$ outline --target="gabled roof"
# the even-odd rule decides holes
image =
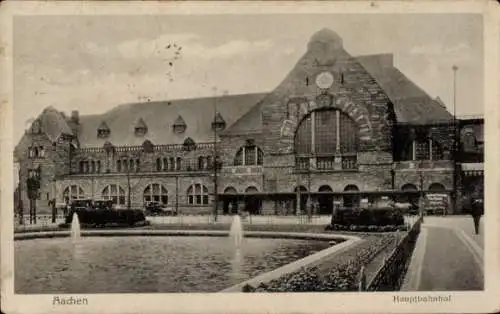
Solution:
[[[360,63],[373,77],[381,87],[394,105],[397,121],[404,123],[426,124],[435,121],[440,121],[451,120],[453,117],[447,110],[444,104],[439,98],[433,99],[423,90],[395,67],[393,66],[392,62],[383,62],[392,57],[387,55],[373,55],[371,56],[362,56],[356,58]]]
[[[308,50],[300,59],[279,85],[259,103],[254,106],[249,112],[223,133],[227,135],[232,134],[241,134],[262,131],[261,111],[263,104],[276,102],[288,97],[299,96],[316,96],[316,87],[310,75],[314,72],[313,66],[333,64],[337,59],[351,60],[360,64],[374,79],[384,91],[393,104],[397,122],[415,124],[426,124],[437,121],[447,121],[452,119],[452,115],[448,112],[445,106],[439,98],[434,100],[424,91],[396,68],[393,66],[393,54],[382,54],[352,57],[343,49],[341,37],[330,29],[322,29],[313,35],[308,44]]]
[[[47,136],[51,141],[56,141],[60,135],[64,134],[69,135],[73,135],[72,131],[68,125],[63,115],[53,107],[49,106],[41,113],[37,119],[40,123],[42,130]]]
[[[190,137],[197,143],[209,142],[213,141],[212,123],[214,118],[214,104],[216,109],[224,118],[228,126],[232,124],[263,98],[265,94],[243,94],[241,95],[231,95],[216,97],[151,102],[124,104],[116,107],[101,115],[80,115],[79,135],[80,147],[95,147],[102,146],[107,140],[115,146],[140,145],[147,139],[156,145],[169,144],[182,144],[185,138]],[[143,137],[136,137],[134,130],[135,124],[138,116],[147,121],[148,133]],[[182,116],[187,128],[184,133],[177,134],[173,131],[172,126],[178,116]],[[103,139],[97,137],[97,128],[104,120],[111,131],[109,137]]]
[[[241,117],[231,126],[221,133],[221,135],[236,135],[243,134],[258,133],[262,132],[262,117],[261,112],[262,102],[259,102],[250,109],[246,114]]]

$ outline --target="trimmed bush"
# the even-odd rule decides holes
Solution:
[[[65,224],[71,224],[72,218],[74,213],[77,213],[79,221],[82,225],[98,225],[102,226],[110,224],[114,224],[127,225],[132,226],[140,222],[146,221],[143,211],[139,210],[123,210],[105,209],[99,210],[75,209],[71,210],[68,216],[66,216]]]
[[[398,209],[388,207],[390,208],[378,208],[362,209],[356,208],[350,209],[346,208],[337,210],[332,218],[332,225],[341,225],[350,226],[350,230],[353,225],[360,226],[382,226],[395,225],[397,226],[404,225],[404,218],[402,212]]]

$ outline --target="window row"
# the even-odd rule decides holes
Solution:
[[[192,184],[187,190],[186,195],[187,203],[191,205],[209,205],[209,192],[207,186],[200,184]],[[168,190],[161,184],[154,183],[147,186],[143,192],[143,202],[159,202],[163,204],[168,204]],[[124,188],[116,184],[112,184],[105,187],[101,192],[101,198],[107,200],[112,200],[114,204],[123,205],[126,203],[126,193]],[[79,199],[85,199],[86,195],[81,187],[77,185],[72,185],[65,188],[63,192],[63,200],[66,202]]]
[[[45,150],[43,146],[33,146],[28,148],[28,157],[31,158],[44,158],[45,156]]]
[[[87,160],[85,161],[80,161],[79,164],[79,173],[100,173],[101,171],[101,161],[99,160],[95,161],[93,160],[89,161]]]
[[[131,172],[139,172],[140,170],[140,160],[138,159],[124,159],[120,160],[116,160],[116,166],[117,172],[126,172],[124,173]]]
[[[444,158],[443,150],[440,145],[436,141],[431,138],[426,138],[424,139],[417,139],[409,143],[405,151],[404,156],[405,160],[411,160],[415,161],[420,160],[443,160]]]
[[[350,156],[340,156],[337,162],[336,157],[331,156],[310,158],[308,157],[296,157],[296,169],[301,170],[307,170],[311,168],[319,170],[332,170],[341,169],[346,170],[353,169],[357,169],[357,157],[354,155]]]
[[[212,156],[199,156],[197,159],[184,160],[180,157],[172,157],[156,158],[156,171],[181,171],[185,170],[189,171],[200,170],[209,170],[213,169],[213,160]]]

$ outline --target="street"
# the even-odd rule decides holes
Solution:
[[[465,216],[432,217],[426,216],[420,233],[401,291],[449,291],[482,290],[484,286],[483,263],[484,241],[483,237],[482,220],[480,226],[480,234],[475,236],[472,217]]]

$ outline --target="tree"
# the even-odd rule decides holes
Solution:
[[[28,198],[30,201],[30,224],[33,223],[37,224],[36,223],[36,199],[38,198],[40,186],[40,179],[39,175],[32,175],[28,177],[27,182],[27,190]]]

